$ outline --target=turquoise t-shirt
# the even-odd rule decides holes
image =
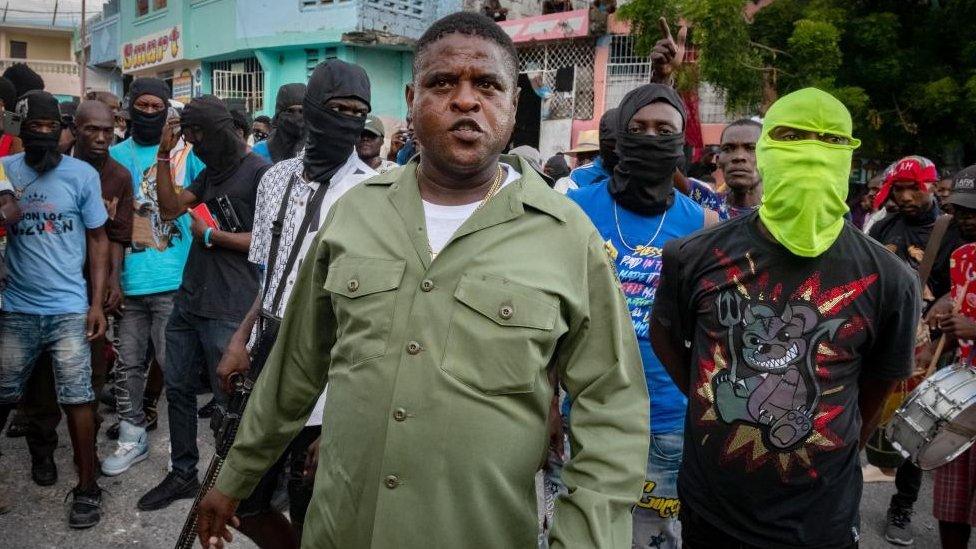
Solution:
[[[132,175],[135,207],[132,246],[126,250],[121,282],[123,291],[126,296],[146,295],[177,290],[181,283],[183,270],[192,242],[189,216],[185,214],[172,221],[165,221],[160,218],[157,201],[155,170],[158,145],[140,146],[130,138],[111,147],[110,156],[127,168]],[[184,164],[180,169],[183,173],[182,186],[186,188],[205,167],[192,151],[186,155]],[[175,159],[180,158],[181,154],[177,151],[170,155]]]
[[[269,162],[272,162],[270,151],[268,145],[267,140],[263,140],[255,143],[251,150],[254,153],[264,158]]]

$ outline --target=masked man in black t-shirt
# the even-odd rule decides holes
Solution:
[[[163,369],[168,403],[172,470],[161,483],[142,497],[137,504],[140,510],[162,509],[178,499],[193,498],[198,491],[197,468],[199,453],[197,445],[196,366],[202,356],[207,365],[214,397],[218,405],[225,405],[227,397],[220,388],[216,373],[217,365],[228,342],[247,312],[259,289],[258,267],[247,261],[258,183],[269,166],[261,156],[246,151],[246,145],[235,130],[232,116],[220,99],[207,95],[195,99],[183,110],[178,128],[170,123],[164,128],[157,155],[157,195],[162,218],[173,219],[189,210],[193,220],[191,226],[193,241],[166,330],[166,355]],[[190,143],[206,167],[188,187],[178,192],[172,183],[169,167],[171,149],[181,135]],[[201,204],[221,222],[216,228],[208,223]]]
[[[677,384],[689,397],[683,462],[678,482],[684,547],[692,549],[716,547],[855,547],[859,536],[858,511],[862,489],[858,452],[875,425],[883,402],[898,380],[909,376],[919,301],[917,284],[910,270],[898,259],[844,220],[851,156],[859,141],[851,136],[851,116],[843,104],[825,92],[810,87],[780,98],[768,111],[757,147],[757,164],[765,185],[761,209],[666,245],[651,327],[653,349]]]

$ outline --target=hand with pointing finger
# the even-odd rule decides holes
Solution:
[[[677,39],[673,38],[666,17],[661,17],[658,21],[662,36],[655,44],[650,56],[652,64],[651,82],[671,84],[676,70],[682,65],[686,50],[686,41],[688,30],[687,25],[681,25],[678,30]]]

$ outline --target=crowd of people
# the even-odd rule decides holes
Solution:
[[[67,522],[73,528],[95,527],[103,515],[98,476],[139,475],[156,428],[168,428],[170,469],[137,503],[141,511],[156,511],[206,491],[198,509],[199,542],[220,548],[238,531],[263,548],[326,547],[842,547],[857,547],[862,479],[896,478],[884,534],[889,543],[908,545],[923,471],[900,454],[878,425],[897,388],[932,375],[930,364],[967,360],[976,321],[953,304],[952,252],[976,239],[976,165],[948,175],[924,157],[908,155],[851,193],[848,179],[857,140],[847,108],[827,92],[808,87],[779,98],[764,115],[733,121],[704,160],[686,170],[687,109],[670,82],[684,50],[684,31],[674,40],[665,22],[654,50],[652,82],[630,91],[575,148],[544,161],[536,149],[510,143],[517,103],[518,56],[510,37],[487,16],[462,11],[435,22],[416,43],[406,127],[391,133],[371,111],[370,78],[360,66],[335,59],[317,65],[307,81],[279,88],[273,116],[251,119],[237,107],[208,94],[179,105],[162,79],[135,78],[124,101],[101,91],[76,104],[60,104],[27,65],[14,65],[0,79],[0,107],[21,118],[19,133],[0,136],[0,224],[5,228],[0,321],[0,425],[27,438],[33,482],[46,487],[58,481],[54,455],[63,410],[78,472]],[[935,472],[934,511],[944,549],[966,548],[976,516],[976,451],[971,449]],[[200,487],[197,418],[224,413],[236,379],[257,378],[237,435],[214,487]],[[118,441],[110,455],[97,456],[98,433]],[[157,402],[164,393],[168,422],[159,426]],[[102,399],[109,401],[118,421],[97,413]],[[17,504],[0,488],[0,510]],[[212,392],[212,402],[198,408],[199,392]]]

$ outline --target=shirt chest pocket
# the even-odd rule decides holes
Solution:
[[[344,358],[348,364],[354,365],[375,357],[381,356],[385,353],[391,330],[395,310],[396,296],[405,268],[405,260],[399,260],[357,257],[343,257],[330,265],[323,289],[331,293],[337,324],[337,341],[332,355]]]
[[[558,312],[557,298],[539,290],[513,283],[504,279],[482,275],[463,275],[454,295],[456,301],[441,369],[459,381],[486,394],[492,395],[513,394],[531,392],[539,375],[547,366],[559,335],[555,329]]]

